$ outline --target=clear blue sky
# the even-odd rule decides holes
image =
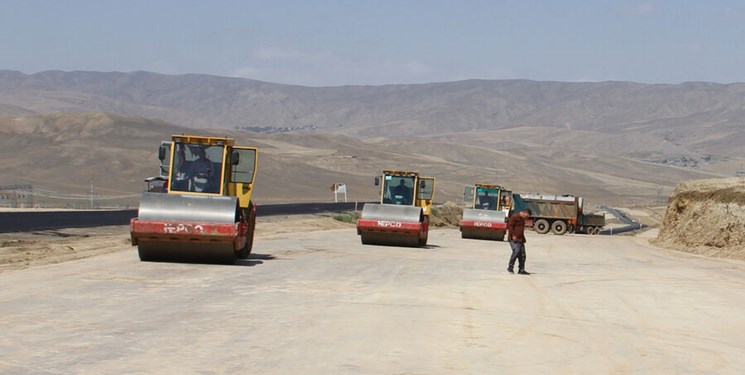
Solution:
[[[365,85],[437,82],[471,79],[523,79],[565,81],[596,81],[615,80],[651,83],[676,83],[688,81],[745,82],[745,1],[728,0],[608,1],[578,0],[451,0],[265,0],[0,0],[0,68],[31,73],[47,70],[134,71],[142,70],[170,74],[196,73],[249,78],[273,82],[312,86]]]

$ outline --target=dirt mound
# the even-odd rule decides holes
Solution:
[[[658,245],[710,256],[723,257],[745,260],[745,200],[745,178],[730,178],[726,179],[698,180],[679,184],[669,201],[659,234],[654,243]]]
[[[435,227],[458,227],[460,224],[460,220],[462,216],[463,208],[452,202],[447,202],[441,205],[433,206],[430,217],[430,226]]]

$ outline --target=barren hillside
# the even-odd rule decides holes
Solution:
[[[412,85],[360,86],[314,88],[273,84],[242,79],[199,75],[171,76],[144,72],[118,73],[48,71],[31,75],[0,70],[0,154],[5,162],[0,168],[0,185],[32,184],[37,193],[91,195],[133,197],[143,188],[142,179],[157,172],[156,148],[160,141],[178,133],[203,133],[235,136],[241,144],[260,146],[261,152],[256,198],[260,202],[319,201],[333,199],[328,186],[339,181],[349,185],[349,200],[371,200],[377,197],[371,179],[385,168],[414,170],[437,178],[436,202],[459,201],[463,185],[477,182],[503,184],[517,191],[552,194],[575,194],[585,196],[590,204],[644,204],[664,202],[679,181],[726,177],[745,171],[741,145],[745,143],[745,119],[744,84],[689,83],[678,85],[648,85],[625,82],[579,83],[512,81],[469,81]]]
[[[346,183],[349,189],[348,198],[353,201],[366,201],[377,199],[377,190],[373,185],[373,177],[385,169],[415,170],[437,178],[436,202],[460,202],[463,185],[475,183],[501,183],[517,191],[576,194],[585,196],[590,204],[644,204],[665,200],[677,181],[716,177],[699,170],[642,162],[606,154],[547,148],[540,144],[515,137],[511,143],[501,144],[502,132],[484,132],[488,136],[471,143],[444,139],[393,139],[380,137],[363,139],[331,134],[260,134],[234,130],[200,130],[199,133],[234,136],[240,144],[260,147],[259,170],[255,197],[258,203],[280,202],[327,201],[334,199],[328,187],[337,182]],[[100,113],[62,114],[0,117],[0,156],[5,162],[0,168],[0,185],[32,184],[37,194],[77,194],[85,204],[92,188],[97,197],[121,197],[117,204],[136,206],[138,192],[144,188],[143,179],[158,172],[156,151],[161,140],[169,139],[171,134],[189,133],[196,130],[148,119]]]
[[[657,85],[620,82],[577,83],[512,80],[495,81],[483,80],[405,85],[326,87],[305,87],[276,84],[245,79],[191,74],[174,76],[144,72],[122,73],[50,71],[29,75],[11,71],[0,71],[0,114],[11,115],[64,112],[102,112],[158,119],[188,127],[222,129],[242,129],[259,133],[331,133],[360,138],[378,137],[407,138],[463,136],[459,140],[481,138],[484,132],[517,129],[535,129],[539,131],[518,135],[544,145],[593,151],[601,150],[637,160],[686,167],[703,167],[741,157],[739,145],[745,142],[745,134],[739,131],[745,123],[745,84],[717,84],[701,82]]]
[[[701,180],[681,183],[675,190],[669,201],[667,210],[656,243],[661,245],[711,256],[736,258],[745,260],[745,178],[729,178],[731,179]]]

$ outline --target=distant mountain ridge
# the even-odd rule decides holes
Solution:
[[[698,124],[704,115],[709,123],[745,123],[745,83],[719,84],[699,82],[655,85],[626,82],[573,83],[518,80],[474,80],[438,83],[376,86],[306,87],[277,84],[246,79],[193,74],[169,75],[145,72],[121,73],[115,72],[49,71],[28,75],[13,71],[0,71],[0,114],[8,115],[59,112],[103,112],[147,117],[195,128],[247,128],[271,132],[281,128],[293,131],[328,131],[367,136],[389,135],[401,136],[504,129],[522,126],[617,132],[645,124],[666,124],[670,126],[688,126]]]
[[[0,140],[2,156],[9,162],[0,167],[0,183],[30,182],[50,185],[59,165],[66,165],[66,190],[87,189],[90,180],[109,174],[113,177],[98,185],[113,192],[137,191],[144,178],[155,171],[157,143],[171,134],[194,132],[236,136],[244,144],[255,144],[262,148],[262,176],[256,189],[267,199],[293,201],[327,196],[329,184],[343,181],[366,199],[374,198],[377,191],[369,186],[369,178],[384,169],[416,170],[438,177],[438,199],[458,200],[464,183],[500,183],[530,192],[581,194],[600,202],[632,200],[657,201],[681,180],[735,175],[745,164],[745,83],[719,84],[698,82],[654,85],[624,82],[573,83],[518,80],[491,81],[481,80],[408,85],[313,87],[283,85],[245,79],[192,74],[168,75],[145,72],[43,72],[29,75],[12,71],[0,71]],[[307,187],[300,196],[292,181]],[[104,163],[118,166],[117,173],[110,173]]]

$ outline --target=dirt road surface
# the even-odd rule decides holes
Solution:
[[[739,374],[745,372],[745,262],[715,259],[655,248],[647,242],[655,233],[637,236],[528,235],[528,276],[508,274],[505,269],[509,251],[506,243],[461,239],[456,228],[432,230],[428,248],[362,246],[353,226],[323,220],[320,226],[309,228],[300,222],[296,233],[281,221],[260,225],[252,259],[233,266],[139,262],[135,249],[127,244],[127,227],[106,228],[99,243],[103,254],[51,264],[32,263],[26,269],[6,269],[0,276],[0,374],[314,374],[615,374],[638,373],[699,374]],[[76,240],[90,247],[96,235]],[[77,241],[64,244],[76,252]]]

